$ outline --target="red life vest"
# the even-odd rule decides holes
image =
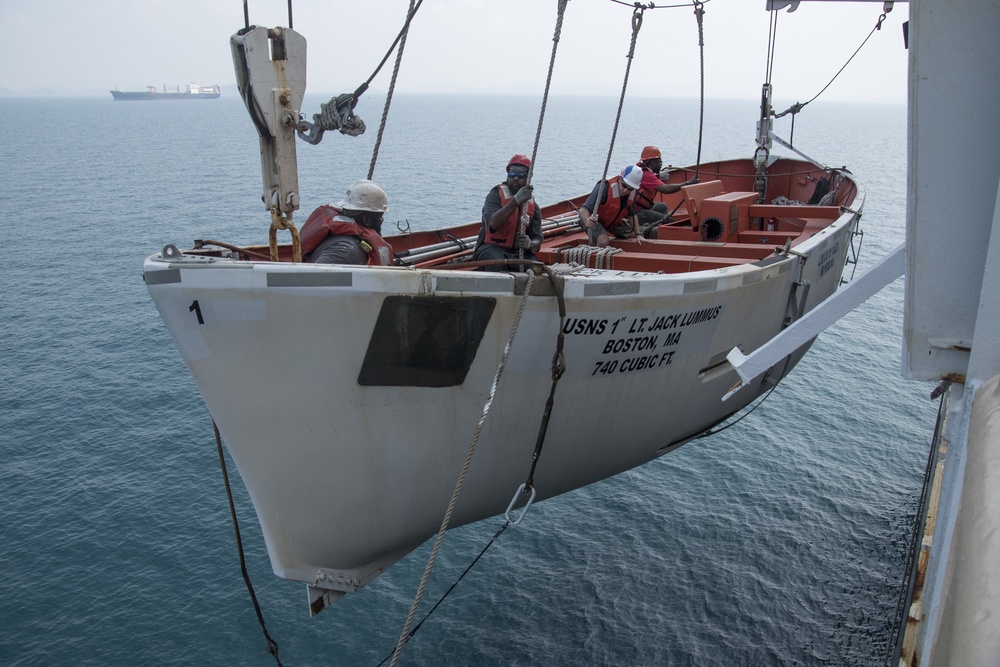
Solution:
[[[643,182],[638,191],[635,201],[636,206],[643,209],[651,208],[656,201],[657,190],[645,187],[645,176]],[[636,164],[642,169],[643,173],[652,173],[652,171],[640,163]]]
[[[361,246],[368,253],[367,266],[388,266],[393,258],[392,248],[377,232],[359,225],[351,218],[341,215],[341,211],[331,206],[326,205],[316,208],[306,221],[299,232],[302,256],[312,253],[329,235],[348,235],[357,237],[361,242]]]
[[[614,180],[599,190],[599,197],[601,192],[607,192],[606,201],[602,205],[599,201],[596,205],[599,222],[604,228],[609,230],[618,225],[627,214],[629,208],[634,202],[636,190],[625,194],[618,181]]]
[[[503,221],[499,229],[493,231],[487,219],[485,226],[485,233],[484,242],[511,250],[515,245],[515,236],[519,227],[519,207],[516,207],[507,220]],[[497,185],[501,207],[505,206],[513,197],[513,195],[506,184]],[[534,215],[536,206],[534,200],[530,199],[524,206],[524,211],[530,220]]]

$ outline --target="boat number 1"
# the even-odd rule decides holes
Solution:
[[[189,308],[189,312],[193,312],[196,314],[197,318],[199,324],[204,324],[204,319],[200,307],[198,300],[194,300]]]

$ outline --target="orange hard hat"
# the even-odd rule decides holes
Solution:
[[[508,170],[511,165],[519,165],[524,167],[530,169],[531,163],[529,157],[523,154],[515,154],[509,161],[507,166]]]
[[[643,148],[640,160],[662,159],[661,153],[658,147],[654,146],[647,146]]]

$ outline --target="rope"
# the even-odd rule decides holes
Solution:
[[[392,98],[404,50],[410,22],[415,11],[415,0],[410,0],[407,16],[401,36],[397,38],[399,42],[399,46],[389,87],[387,94],[379,128],[367,177],[368,180],[372,180]]]
[[[396,646],[390,667],[395,667],[401,655],[401,651],[408,638],[409,630],[414,618],[446,531],[463,484],[482,430],[496,394],[500,379],[505,368],[523,312],[529,296],[534,277],[533,272],[528,272],[524,294],[521,300],[490,389],[489,394],[473,436],[459,476],[443,519],[435,539],[434,544],[404,626]]]
[[[682,8],[690,6],[690,3],[686,3],[671,5],[656,5],[650,1],[642,8],[647,9],[663,9]],[[622,0],[609,0],[613,3],[632,8],[635,7],[640,6],[640,2],[626,2]],[[710,0],[705,0],[703,1],[707,2]]]
[[[607,178],[621,115],[637,38],[638,32],[641,27],[643,11],[647,8],[637,3],[631,19],[632,25],[632,33],[629,51],[627,55],[627,64],[611,139],[602,178],[599,184],[597,196],[595,203],[595,210],[600,206],[609,186]]]
[[[604,171],[603,180],[606,181],[618,129],[626,91],[638,33],[642,23],[642,17],[645,7],[637,7],[633,13],[632,18],[632,34],[630,46],[627,56],[627,64],[617,112]],[[597,204],[600,204],[600,191]]]
[[[504,521],[500,529],[496,532],[492,538],[436,603],[413,628],[408,634],[404,643],[408,642],[419,630],[423,624],[436,610],[478,562],[486,552],[496,541],[511,523],[510,521]],[[380,667],[397,651],[394,648],[376,667]]]
[[[204,240],[195,240],[195,249],[200,249],[207,245],[213,245],[221,247],[237,253],[246,259],[253,258],[266,261],[271,257],[262,253],[256,252],[244,247],[238,246],[224,242],[215,240],[206,239]]]
[[[720,427],[716,428],[710,429],[700,434],[692,439],[698,439],[714,435],[734,426],[748,416],[765,402],[777,387],[778,385],[774,384],[767,392],[752,408],[733,421]]]
[[[246,563],[237,516],[221,442],[221,436],[217,425],[213,418],[213,427],[219,459],[233,524],[240,563],[241,572],[252,601],[258,621],[262,629],[267,645],[267,652],[273,656],[278,667],[283,667],[278,655],[279,649],[277,642],[270,635],[266,627],[264,618],[246,567]]]
[[[423,0],[412,1],[403,27],[370,77],[352,93],[344,93],[321,105],[321,113],[313,115],[313,124],[300,120],[297,130],[299,137],[310,144],[319,144],[325,131],[337,130],[348,136],[357,136],[364,133],[366,129],[364,121],[352,113],[359,99],[385,64],[399,42],[404,41],[411,22]],[[382,120],[383,128],[398,69],[402,48],[401,46]],[[383,131],[380,127],[379,142]],[[375,153],[379,150],[377,142]],[[374,155],[372,170],[374,169]]]
[[[554,403],[554,396],[557,385],[566,369],[564,350],[564,329],[566,313],[564,295],[553,275],[550,271],[549,276],[556,289],[560,313],[560,320],[557,338],[556,347],[551,364],[551,372],[552,380],[549,394],[547,398],[536,442],[536,446],[532,456],[532,461],[526,481],[522,486],[524,494],[532,497],[534,482],[534,476],[537,464],[540,458],[549,421]]]
[[[778,9],[772,9],[770,14],[769,21],[768,48],[767,47],[766,61],[765,84],[770,84],[773,70],[773,63],[775,51]]]
[[[704,3],[696,0],[694,4],[698,28],[699,53],[700,57],[700,100],[699,123],[699,133],[695,172],[694,178],[697,180],[699,175],[703,136],[704,120],[705,92],[705,69],[704,46],[703,20],[704,14]]]
[[[359,96],[364,93],[387,61],[390,55],[400,41],[405,41],[405,37],[412,19],[424,0],[416,0],[415,8],[411,2],[412,9],[408,14],[404,25],[387,51],[385,55],[370,77],[355,91],[354,95]]]
[[[883,666],[887,667],[892,664],[892,658],[898,658],[897,650],[901,650],[901,644],[905,636],[907,605],[907,599],[910,595],[921,547],[920,538],[925,529],[929,500],[929,493],[940,446],[945,412],[944,408],[945,396],[941,394],[935,426],[916,509],[913,528],[911,533],[904,570],[903,582],[900,588]]]
[[[558,46],[566,7],[568,0],[558,0],[557,9],[557,18],[552,40],[553,44],[550,59],[535,138],[529,165],[528,173],[525,185],[529,185],[532,178],[544,120]],[[526,202],[519,207],[519,233],[524,234],[529,221],[525,215]],[[518,252],[518,259],[524,259],[524,249],[519,247]]]
[[[530,184],[537,154],[547,104],[547,100],[549,93],[557,50],[560,38],[564,15],[568,0],[558,0],[557,17],[553,38],[552,37],[553,44],[547,76],[537,128],[534,142],[526,184]]]
[[[802,103],[797,102],[784,111],[774,116],[776,118],[780,118],[790,113],[793,115],[792,121],[794,126],[794,116],[806,106],[816,99],[826,91],[856,56],[875,32],[881,30],[882,24],[888,15],[883,11],[880,15],[875,25],[861,44],[827,84],[815,95],[806,102]]]
[[[560,320],[556,349],[552,363],[552,383],[546,404],[527,481],[522,487],[530,494],[536,466],[540,456],[549,419],[553,405],[555,388],[566,368],[563,349],[564,339],[563,328],[566,314],[565,299],[560,283],[556,279],[556,271],[540,263],[509,260],[519,264],[526,264],[546,272],[556,291]],[[376,667],[380,667],[394,655],[393,666],[398,658],[402,647],[413,637],[423,624],[436,610],[508,527],[519,523],[520,519],[512,521],[508,518],[463,572],[412,630],[405,629],[396,647]],[[524,297],[521,302],[491,389],[490,395],[477,428],[461,475],[452,498],[456,498],[474,449],[492,402],[527,300],[531,289],[533,273],[529,272]],[[407,624],[411,622],[439,544],[438,539],[433,550]],[[439,538],[447,528],[444,523],[439,533]],[[488,260],[495,263],[500,260]]]
[[[582,244],[566,250],[560,253],[565,257],[566,261],[579,264],[586,267],[590,265],[593,259],[593,268],[598,269],[612,269],[612,256],[622,253],[623,249],[610,246],[600,248],[593,246]]]

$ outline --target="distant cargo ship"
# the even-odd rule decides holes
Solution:
[[[220,89],[218,84],[211,86],[200,86],[196,84],[188,84],[183,92],[179,86],[171,88],[164,85],[161,92],[154,86],[149,86],[145,92],[136,91],[130,92],[115,90],[110,91],[115,100],[129,101],[136,100],[178,100],[201,99],[216,99],[220,97]]]

